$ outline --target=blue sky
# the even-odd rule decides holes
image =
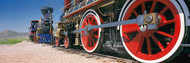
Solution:
[[[4,30],[11,30],[19,32],[28,32],[28,28],[30,25],[30,21],[33,20],[37,20],[41,17],[39,16],[43,16],[40,10],[40,7],[45,6],[49,6],[54,8],[53,16],[54,22],[55,24],[55,22],[59,22],[60,15],[62,14],[62,11],[59,11],[59,9],[63,8],[64,0],[0,0],[0,32]]]

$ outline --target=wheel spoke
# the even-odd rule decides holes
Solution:
[[[152,13],[154,11],[157,1],[158,0],[154,0],[154,1],[151,8],[149,13]]]
[[[142,4],[142,14],[144,14],[145,8],[145,4],[143,0],[141,0]]]
[[[161,15],[166,12],[166,11],[170,8],[166,7],[160,11],[159,14],[161,14]]]
[[[83,25],[88,25],[87,20],[84,21],[85,24]]]
[[[94,20],[95,19],[91,18],[90,23],[91,24],[95,25],[94,24],[94,22],[93,24]]]
[[[149,55],[152,55],[151,45],[149,37],[146,37],[147,47],[148,45],[148,51]]]
[[[94,46],[95,42],[96,42],[92,36],[91,39],[92,46]]]
[[[141,51],[144,41],[144,37],[142,37],[138,46],[137,53]]]
[[[144,42],[144,37],[140,35],[142,34],[138,33],[135,37],[136,38],[131,39],[133,40],[129,42],[128,45],[133,52],[137,54],[137,53],[141,51],[143,42]]]
[[[130,38],[125,34],[123,34],[123,38],[126,38],[123,40],[129,42],[130,40]]]
[[[88,20],[88,24],[92,24],[89,22],[91,22],[89,17]]]
[[[92,36],[93,38],[94,39],[98,39],[98,37],[95,37],[94,35]],[[96,41],[97,40],[95,40],[95,41]]]
[[[163,52],[165,48],[163,46],[157,38],[152,34],[150,35],[151,37],[159,47]]]
[[[92,41],[90,36],[88,36],[88,41],[87,41],[89,46],[92,46],[91,40]]]
[[[137,18],[138,14],[134,9],[133,13],[134,13]]]
[[[136,38],[132,39],[132,42],[139,42],[141,37],[141,34],[139,33],[134,37]]]
[[[94,35],[95,38],[98,38],[98,35]]]
[[[89,41],[88,36],[83,36],[81,37],[85,40],[83,40],[84,42],[83,43],[86,48],[88,45],[88,41],[89,43],[88,39]]]
[[[174,36],[170,34],[160,31],[155,32],[157,33],[170,38],[174,38]]]
[[[161,22],[158,26],[158,27],[162,27],[162,26],[170,24],[175,23],[175,21],[177,20],[173,19],[168,21],[166,20]]]
[[[94,29],[90,32],[93,33],[94,33],[98,31],[98,29]]]

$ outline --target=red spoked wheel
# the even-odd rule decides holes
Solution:
[[[31,41],[35,42],[35,37],[33,36],[32,38],[34,39]]]
[[[56,38],[55,40],[56,46],[60,46],[60,42],[59,38]]]
[[[36,42],[37,42],[37,40],[36,33],[34,31],[33,37],[33,41]]]
[[[131,57],[141,62],[160,62],[171,58],[171,56],[179,53],[178,49],[180,44],[182,43],[182,41],[184,34],[184,27],[185,29],[184,23],[183,16],[181,16],[178,10],[172,2],[168,0],[138,0],[136,1],[132,1],[127,8],[127,9],[124,10],[123,15],[121,18],[121,20],[125,20],[137,18],[138,15],[141,15],[145,13],[143,12],[150,13],[158,13],[160,18],[161,19],[159,24],[158,25],[158,29],[154,30],[147,30],[147,25],[140,25],[140,26],[136,24],[124,25],[121,26],[120,30],[121,34],[121,38],[124,46],[127,51]]]
[[[34,42],[37,42],[37,40],[35,36],[33,38]]]
[[[98,51],[99,47],[100,49],[101,43],[100,38],[101,36],[100,31],[101,33],[101,28],[97,28],[99,29],[93,29],[89,31],[86,32],[84,31],[81,32],[81,39],[83,47],[87,52],[94,52]],[[96,13],[88,13],[84,16],[83,17],[81,24],[81,27],[82,29],[86,27],[88,26],[86,25],[92,25],[93,26],[102,24],[101,23],[99,17]]]
[[[69,46],[69,40],[68,36],[65,36],[64,39],[64,44],[65,48],[69,48],[70,44]]]

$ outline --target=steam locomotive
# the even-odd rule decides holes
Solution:
[[[126,57],[134,59],[141,62],[166,62],[172,60],[177,56],[184,50],[190,51],[189,47],[190,47],[190,17],[189,13],[190,9],[190,0],[64,0],[64,8],[62,8],[63,13],[60,17],[60,22],[56,23],[53,32],[55,39],[56,46],[59,46],[63,44],[66,48],[77,46],[82,46],[86,52],[92,53],[102,51],[107,51],[119,53],[123,52],[126,53]],[[51,26],[49,26],[45,29],[41,28],[44,33],[48,32],[52,30]],[[48,23],[47,25],[51,24],[51,19],[47,21],[45,20],[42,22]],[[49,11],[45,11],[44,16]]]
[[[31,23],[31,27],[29,28],[30,30],[30,40],[35,41],[33,42],[47,43],[51,43],[55,41],[53,41],[54,39],[52,33],[53,29],[53,25],[52,27],[53,22],[52,18],[53,8],[49,7],[41,7],[41,11],[44,17],[42,19],[42,17],[38,20],[32,20]]]

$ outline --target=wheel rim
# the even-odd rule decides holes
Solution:
[[[59,46],[59,38],[56,38],[55,42],[56,40],[56,46]]]
[[[65,48],[68,48],[69,44],[69,40],[67,36],[65,36],[64,41]]]
[[[160,1],[154,0],[141,0],[133,2],[133,3],[124,14],[122,20],[134,19],[135,18],[140,14],[143,14],[146,9],[147,13],[158,12],[159,15],[161,19],[160,25],[159,23],[158,28],[160,29],[154,30],[148,30],[144,31],[144,32],[140,30],[140,26],[136,24],[126,25],[121,26],[121,28],[120,30],[123,43],[124,46],[129,54],[134,58],[138,60],[139,59],[145,61],[150,61],[159,59],[165,57],[175,48],[173,47],[179,47],[177,46],[176,45],[177,41],[178,41],[181,28],[181,26],[180,17],[178,12],[174,5],[168,0],[158,0]]]
[[[92,29],[92,30],[87,32],[83,31],[81,33],[81,39],[83,46],[84,49],[88,52],[94,52],[98,45],[99,44],[100,32],[101,31],[100,28],[98,29]],[[88,25],[92,25],[93,26],[101,24],[100,23],[99,17],[98,19],[96,15],[92,13],[89,13],[84,17],[81,28],[83,29],[84,28]],[[89,35],[84,35],[87,33]]]

